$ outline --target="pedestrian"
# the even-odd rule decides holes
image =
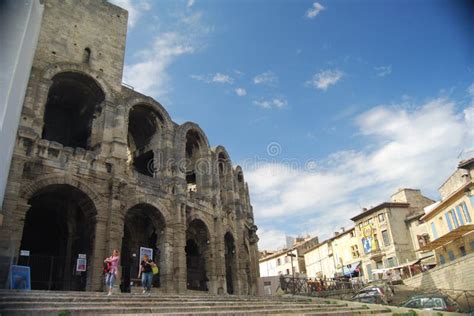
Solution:
[[[107,264],[106,276],[105,281],[106,285],[108,288],[108,296],[112,295],[112,292],[115,280],[116,280],[119,261],[120,256],[120,252],[116,249],[115,249],[110,257],[106,258],[103,262]]]
[[[138,277],[139,279],[141,276],[141,279],[143,290],[142,294],[145,294],[150,295],[152,284],[153,276],[153,272],[152,268],[157,265],[149,258],[148,254],[144,254],[140,266]]]

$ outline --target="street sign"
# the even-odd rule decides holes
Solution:
[[[20,250],[20,256],[30,256],[30,251],[28,250]]]

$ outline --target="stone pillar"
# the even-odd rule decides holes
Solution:
[[[172,245],[173,236],[175,235],[173,227],[166,226],[162,235],[163,240],[161,246],[160,262],[158,264],[160,271],[160,278],[161,288],[167,293],[172,293],[174,289],[174,283],[175,281],[173,275],[173,253],[174,251]]]
[[[185,251],[186,241],[186,207],[184,203],[179,203],[179,208],[172,228],[174,233],[173,240],[173,252],[172,259],[173,257],[172,273],[174,292],[181,293],[185,293],[187,289],[186,255]],[[170,288],[171,291],[171,285]]]
[[[102,274],[103,260],[107,257],[106,248],[107,224],[107,218],[98,216],[96,218],[95,237],[93,245],[93,255],[88,260],[88,270],[86,290],[91,291],[101,291],[103,287],[103,278]],[[116,284],[119,284],[119,280],[116,280]]]

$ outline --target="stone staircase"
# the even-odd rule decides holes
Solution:
[[[113,315],[213,315],[348,315],[391,314],[389,309],[377,305],[369,306],[355,303],[296,297],[277,298],[238,296],[216,296],[201,294],[182,295],[162,294],[153,294],[147,297],[140,294],[116,294],[112,296],[106,296],[105,293],[89,292],[25,291],[0,290],[0,315],[59,315],[63,316],[74,315],[100,315],[104,314]]]

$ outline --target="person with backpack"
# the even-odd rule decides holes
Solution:
[[[112,256],[109,257],[104,260],[105,265],[106,265],[104,269],[105,275],[105,281],[106,285],[108,288],[108,296],[112,295],[113,286],[117,276],[118,267],[120,256],[120,252],[116,249],[114,250],[113,251]]]
[[[140,266],[138,277],[139,279],[141,276],[141,279],[143,290],[142,294],[150,295],[152,285],[153,275],[157,273],[158,273],[158,269],[155,263],[151,260],[147,254],[144,254]]]

